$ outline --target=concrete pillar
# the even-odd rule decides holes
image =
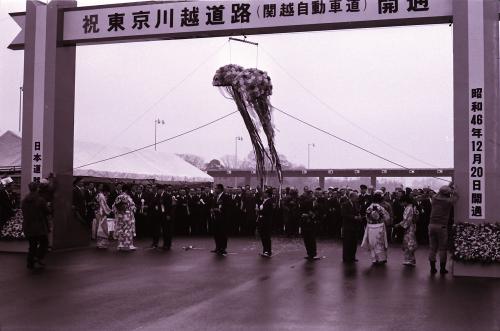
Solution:
[[[375,189],[376,189],[377,179],[377,177],[375,176],[371,176],[370,180],[371,184],[371,186]]]
[[[52,1],[48,5],[37,1],[26,1],[26,18],[24,64],[24,95],[22,157],[22,191],[23,197],[27,192],[27,184],[35,179],[46,177],[52,172],[56,177],[56,189],[54,197],[54,222],[53,245],[54,249],[83,246],[89,243],[89,231],[74,219],[72,211],[73,152],[74,130],[75,61],[76,57],[75,47],[59,47],[60,30],[63,24],[59,9],[66,7],[76,7],[76,1]],[[36,153],[41,159],[35,159]]]
[[[245,185],[251,185],[251,176],[245,176]]]
[[[322,190],[326,189],[325,188],[325,177],[319,177],[319,185]]]
[[[499,73],[498,60],[499,56],[498,23],[498,0],[454,0],[453,5],[454,104],[454,178],[460,198],[455,208],[455,222],[478,221],[496,222],[498,218],[498,212],[497,203],[500,199],[499,184],[500,168],[499,140],[498,79]],[[471,119],[472,102],[482,102],[482,110],[476,113],[483,115],[482,122],[482,136],[481,164],[474,165],[472,161],[475,153],[472,148],[472,141],[478,138],[470,137],[473,126]],[[476,218],[472,213],[472,193],[482,193],[482,216]],[[472,89],[483,88],[482,98],[478,98],[472,94]],[[472,172],[472,167],[482,167],[482,177],[472,177],[478,173]],[[473,186],[473,179],[480,180],[481,188],[478,192]]]

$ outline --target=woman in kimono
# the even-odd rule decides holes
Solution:
[[[416,266],[415,252],[417,248],[416,231],[416,221],[418,217],[418,212],[413,203],[413,200],[409,196],[405,196],[402,200],[403,207],[405,207],[403,217],[403,221],[395,225],[395,226],[404,228],[403,246],[402,246],[404,253],[404,260],[403,264],[407,266]]]
[[[388,246],[386,230],[386,225],[385,223],[390,221],[390,215],[380,203],[383,201],[381,192],[377,191],[373,197],[373,201],[369,206],[366,211],[367,224],[361,246],[367,248],[370,252],[373,265],[384,264],[387,262],[387,250]]]
[[[122,250],[126,251],[131,250],[135,250],[136,248],[133,244],[133,239],[135,236],[135,224],[134,213],[136,209],[135,205],[130,195],[130,185],[123,185],[123,192],[116,199],[113,205],[113,211],[115,215],[116,222],[115,231],[115,235],[118,241],[118,250]]]
[[[97,248],[107,249],[109,245],[109,233],[107,217],[111,212],[111,208],[107,205],[107,198],[110,191],[108,186],[100,184],[98,190],[98,194],[96,198],[97,202],[97,208],[95,212],[95,216],[97,224],[97,235],[96,233],[97,241]]]

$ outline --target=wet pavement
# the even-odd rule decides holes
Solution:
[[[488,279],[430,276],[426,259],[427,249],[422,248],[417,253],[417,268],[402,267],[402,251],[396,247],[390,249],[388,265],[372,267],[366,250],[358,250],[359,262],[354,265],[341,264],[341,244],[331,241],[320,241],[319,253],[327,258],[313,262],[304,261],[305,252],[300,240],[278,239],[273,240],[275,257],[269,259],[258,256],[260,245],[255,239],[245,238],[229,239],[229,256],[224,258],[208,253],[213,246],[212,240],[205,238],[184,238],[175,240],[172,251],[166,252],[146,249],[148,242],[139,242],[140,250],[133,252],[101,251],[90,249],[53,253],[48,257],[46,271],[30,272],[25,269],[25,256],[21,254],[0,254],[0,330],[183,330],[302,330],[306,331],[325,330],[373,331],[400,330],[457,330],[500,331],[500,280]],[[195,249],[182,249],[191,244]]]

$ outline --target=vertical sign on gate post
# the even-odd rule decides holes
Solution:
[[[469,219],[485,219],[485,178],[486,174],[485,167],[485,117],[486,109],[484,101],[485,95],[484,81],[485,83],[484,71],[485,67],[484,62],[484,37],[483,0],[473,0],[469,2],[468,15],[469,26],[468,33],[469,45],[468,49],[469,73],[469,183]]]
[[[46,58],[46,38],[47,8],[44,4],[35,7],[36,14],[35,31],[34,59],[33,88],[33,100],[32,147],[31,174],[30,181],[39,182],[43,175],[43,166],[44,158],[43,153],[44,119],[46,100],[45,88],[46,76],[45,64]]]
[[[498,134],[500,125],[499,115],[499,38],[499,0],[453,0],[454,96],[454,166],[455,170],[454,177],[461,198],[455,206],[455,222],[496,222],[498,217],[498,205],[495,201],[500,201],[500,184],[498,180],[500,173],[500,138]]]

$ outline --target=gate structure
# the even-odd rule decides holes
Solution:
[[[283,178],[295,178],[299,177],[318,178],[318,183],[320,188],[325,189],[325,178],[332,178],[361,177],[366,177],[370,178],[371,187],[377,188],[377,178],[382,177],[434,177],[438,178],[445,177],[449,177],[453,178],[453,169],[304,169],[300,170],[283,170]],[[256,171],[236,169],[227,169],[223,170],[208,170],[207,173],[215,179],[220,178],[244,178],[245,185],[251,185],[251,179],[257,177]],[[276,176],[275,172],[267,172],[267,177]]]
[[[27,0],[26,12],[10,14],[23,30],[8,47],[15,50],[24,50],[24,100],[22,156],[22,188],[25,195],[28,182],[54,173],[59,181],[54,203],[55,208],[54,247],[59,248],[84,245],[88,243],[87,235],[72,218],[71,204],[73,156],[75,75],[75,47],[80,45],[123,42],[312,31],[448,23],[453,23],[454,149],[454,179],[462,198],[455,208],[455,221],[494,222],[498,220],[500,160],[498,68],[499,49],[498,30],[500,1],[495,0],[285,0],[162,2],[149,2],[77,7],[76,1],[53,1],[47,4],[37,1]]]

